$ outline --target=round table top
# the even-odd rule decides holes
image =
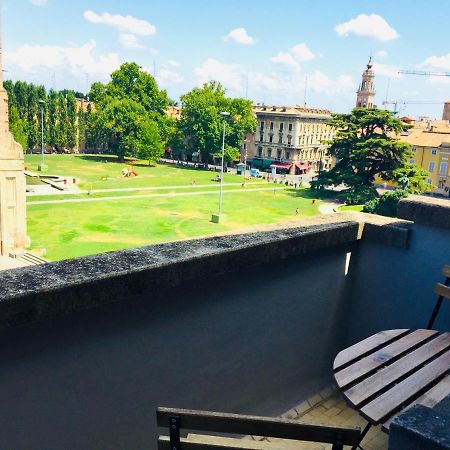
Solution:
[[[333,368],[335,379],[340,390],[351,405],[356,408],[372,425],[383,424],[383,429],[387,432],[392,421],[400,412],[417,404],[433,407],[437,403],[450,394],[450,334],[426,329],[398,329],[379,332],[341,351],[335,358]]]

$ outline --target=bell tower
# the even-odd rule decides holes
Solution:
[[[367,108],[371,109],[377,107],[374,103],[375,96],[374,77],[374,72],[372,69],[373,66],[371,56],[367,65],[367,69],[363,72],[362,76],[362,80],[357,92],[356,107]]]
[[[0,255],[7,256],[12,253],[23,251],[27,242],[26,229],[26,185],[24,171],[24,159],[22,147],[14,139],[9,130],[8,105],[8,96],[3,84],[2,47],[1,28],[0,30]]]

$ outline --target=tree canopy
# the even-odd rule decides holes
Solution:
[[[70,90],[57,91],[50,89],[48,94],[44,86],[18,81],[5,80],[4,86],[8,94],[9,116],[9,123],[10,129],[16,141],[20,142],[24,150],[31,148],[39,147],[41,142],[41,115],[38,100],[44,100],[44,142],[52,148],[65,148],[74,149],[78,144],[78,135],[76,111],[76,94]]]
[[[331,142],[329,153],[336,158],[336,165],[327,172],[321,172],[317,179],[312,182],[312,187],[317,189],[329,185],[337,186],[342,185],[347,187],[346,196],[353,202],[364,202],[378,196],[373,182],[377,175],[384,180],[400,180],[406,170],[414,179],[415,188],[423,187],[420,180],[422,176],[421,170],[408,162],[412,155],[408,145],[393,137],[411,127],[404,123],[391,112],[386,110],[359,108],[355,108],[350,114],[333,114],[329,124],[337,129],[336,138]]]
[[[105,85],[98,82],[92,84],[89,97],[95,104],[95,109],[88,123],[90,139],[105,145],[108,152],[115,154],[121,159],[127,156],[155,160],[162,154],[167,136],[169,124],[165,112],[169,103],[166,91],[160,90],[154,78],[135,63],[124,63],[119,69],[111,74],[111,81]]]
[[[182,107],[179,129],[183,137],[185,152],[190,155],[195,152],[201,152],[203,162],[209,162],[212,156],[220,152],[222,145],[223,122],[225,121],[225,131],[228,159],[236,157],[239,153],[246,132],[253,132],[256,128],[256,120],[252,111],[252,104],[250,100],[226,97],[225,90],[219,82],[211,81],[200,88],[196,88],[181,97]],[[220,112],[229,112],[230,116],[222,116]]]

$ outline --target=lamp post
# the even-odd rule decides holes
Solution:
[[[41,164],[38,165],[38,169],[39,171],[43,171],[47,170],[48,166],[45,164],[44,157],[44,109],[45,101],[41,99],[38,102],[40,106],[41,118]]]
[[[224,157],[225,135],[225,130],[226,122],[225,118],[231,114],[228,112],[222,112],[220,113],[223,118],[223,127],[222,142],[221,165],[220,187],[219,194],[219,203],[218,214],[212,214],[212,222],[219,223],[221,219],[222,205],[223,184],[224,162]]]
[[[244,139],[243,141],[244,151],[245,149],[244,158],[244,180],[245,180],[247,165],[247,145],[249,141],[248,139]]]

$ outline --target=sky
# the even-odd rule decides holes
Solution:
[[[447,30],[450,13],[450,2],[446,0],[429,0],[426,4],[417,0],[374,0],[365,2],[360,0],[286,0],[279,2],[264,0],[126,0],[1,0],[4,79],[23,80],[59,90],[66,88],[87,92],[93,81],[108,81],[110,73],[118,68],[121,63],[133,61],[152,74],[174,100],[206,81],[217,80],[224,84],[229,96],[249,98],[255,103],[286,105],[304,104],[339,112],[349,112],[355,105],[356,91],[369,57],[374,60],[376,103],[380,108],[385,100],[398,101],[399,115],[441,117],[444,101],[450,100],[450,77],[402,75],[397,70],[414,70],[450,72],[450,43]],[[421,105],[407,102],[428,102]],[[394,109],[389,103],[385,108]]]

